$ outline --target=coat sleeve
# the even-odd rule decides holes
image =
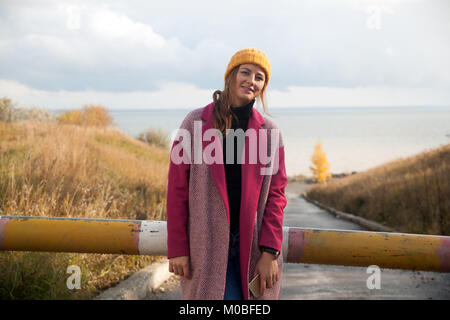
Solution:
[[[287,183],[287,179],[285,165],[285,158],[284,147],[282,143],[281,133],[280,136],[280,147],[277,147],[279,164],[278,169],[272,176],[261,229],[258,246],[263,246],[275,249],[281,251],[283,236],[283,223],[284,209],[287,203],[287,200],[285,194],[285,190]]]
[[[187,229],[189,206],[189,184],[190,162],[189,158],[186,153],[186,149],[183,149],[180,141],[175,140],[172,146],[171,151],[168,179],[167,200],[166,206],[167,218],[167,254],[168,258],[180,256],[189,256],[189,241]],[[175,158],[181,159],[182,157],[183,161],[174,161]]]

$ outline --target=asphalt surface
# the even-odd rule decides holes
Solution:
[[[283,268],[282,285],[280,300],[313,300],[336,299],[387,299],[391,300],[402,299],[427,299],[446,300],[450,299],[450,274],[418,271],[381,269],[379,288],[369,289],[367,282],[372,273],[368,273],[366,268],[360,267],[351,267],[305,264],[291,264],[285,263]],[[334,216],[299,197],[300,193],[305,191],[310,186],[301,184],[288,184],[286,191],[288,201],[284,215],[284,225],[294,227],[357,230],[364,230],[359,226],[353,223],[335,218]],[[181,294],[178,277],[173,276],[160,287],[145,298],[149,300],[164,300],[181,299]]]

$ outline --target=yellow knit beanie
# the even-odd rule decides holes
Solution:
[[[269,61],[266,55],[261,51],[255,48],[247,48],[239,51],[234,54],[231,59],[226,70],[224,78],[226,78],[230,71],[235,67],[242,64],[249,63],[255,64],[261,67],[266,72],[266,77],[265,86],[267,86],[269,81],[270,77],[271,70]]]

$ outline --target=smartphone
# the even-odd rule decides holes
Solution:
[[[253,296],[256,298],[260,297],[260,275],[258,274],[250,281],[249,285],[249,289]]]

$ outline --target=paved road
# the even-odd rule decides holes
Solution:
[[[358,267],[351,267],[299,264],[284,264],[280,300],[341,299],[450,299],[450,274],[415,271],[381,269],[381,276],[380,289],[368,289],[366,283],[369,275],[366,268]],[[285,210],[284,225],[293,227],[362,230],[360,226],[336,218],[327,212],[309,203],[297,195],[301,192],[306,190],[309,186],[292,184],[287,187],[286,192],[288,203]],[[164,292],[158,291],[149,295],[146,299],[180,299],[181,295],[178,281],[176,277],[172,277],[161,288]]]

